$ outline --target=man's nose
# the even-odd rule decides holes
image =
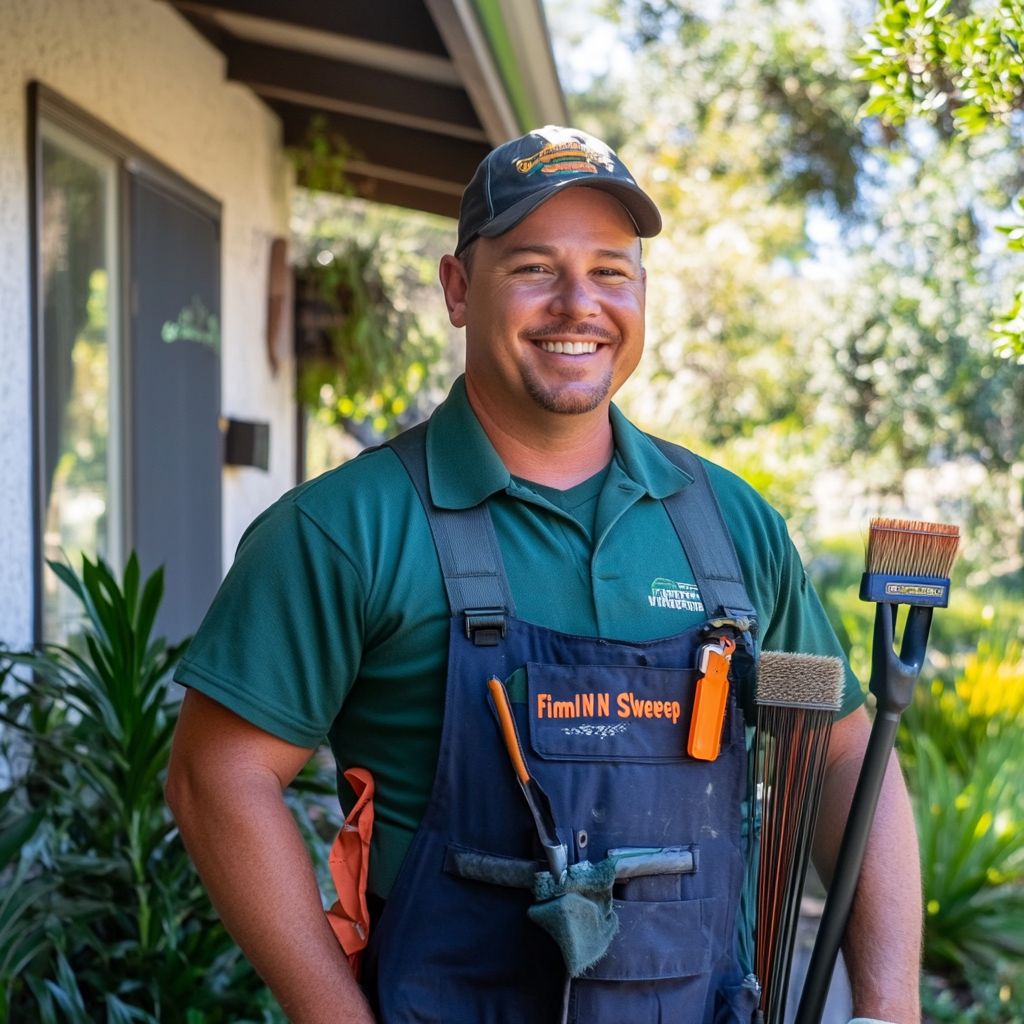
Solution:
[[[598,314],[601,308],[598,301],[594,284],[586,275],[564,274],[558,278],[551,302],[551,310],[553,314],[573,320],[583,320]]]

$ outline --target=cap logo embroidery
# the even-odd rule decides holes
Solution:
[[[514,161],[514,166],[520,174],[529,175],[538,172],[545,174],[587,173],[594,174],[599,173],[598,164],[611,173],[614,167],[610,154],[593,147],[577,139],[555,143],[550,141],[536,153]]]

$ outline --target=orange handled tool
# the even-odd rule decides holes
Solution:
[[[520,783],[525,786],[531,781],[522,751],[507,692],[503,684],[497,679],[492,677],[487,684],[497,713],[504,741],[515,771]]]
[[[507,692],[503,683],[492,676],[487,685],[496,711],[504,742],[521,788],[534,821],[539,840],[546,856],[552,876],[559,882],[564,881],[567,870],[567,848],[559,842],[549,800],[545,792],[530,775],[525,760]]]
[[[722,730],[729,690],[728,673],[732,654],[736,645],[730,637],[721,636],[713,643],[706,644],[700,649],[699,668],[702,674],[697,683],[686,752],[692,758],[709,761],[715,760],[719,756]]]

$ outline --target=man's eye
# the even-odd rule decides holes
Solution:
[[[598,276],[613,277],[620,277],[625,276],[625,272],[621,269],[608,267],[610,268],[599,268],[596,272]]]
[[[516,272],[525,274],[536,273],[544,273],[547,269],[542,265],[532,264],[530,265],[525,265],[517,268]]]

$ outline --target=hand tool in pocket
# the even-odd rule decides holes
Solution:
[[[503,739],[519,783],[534,821],[538,837],[554,879],[559,882],[564,881],[567,868],[567,848],[558,839],[555,824],[548,797],[531,776],[527,767],[507,692],[502,682],[492,677],[487,684],[498,717]]]

